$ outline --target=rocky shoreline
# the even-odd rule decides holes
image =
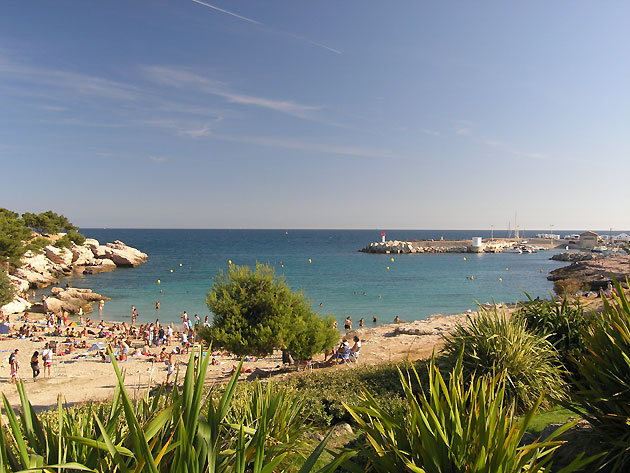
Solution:
[[[28,294],[30,290],[58,284],[60,278],[72,275],[73,273],[94,274],[113,270],[120,267],[135,267],[147,261],[148,255],[118,240],[102,245],[96,239],[86,239],[82,245],[72,244],[70,248],[58,248],[51,244],[47,246],[40,252],[27,251],[22,259],[22,265],[9,277],[14,284],[16,296],[13,301],[1,308],[5,314],[20,313],[29,310],[35,301],[28,301]],[[86,290],[53,288],[52,295],[42,301],[44,310],[54,312],[61,310],[71,313],[78,313],[80,309],[89,310],[92,302],[108,299],[87,289]]]
[[[625,285],[626,279],[630,273],[630,255],[615,255],[617,256],[597,257],[592,256],[587,259],[577,258],[571,265],[552,270],[547,279],[555,282],[558,287],[563,288],[569,287],[569,282],[574,282],[574,286],[580,285],[579,290],[594,291],[598,291],[606,288],[613,277]]]

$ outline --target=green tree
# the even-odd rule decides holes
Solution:
[[[19,266],[21,257],[23,256],[26,250],[24,242],[30,238],[31,232],[24,224],[23,220],[19,218],[19,214],[11,211],[4,208],[0,208],[0,263],[9,263],[14,266]]]
[[[247,266],[239,266],[231,265],[228,274],[220,271],[215,278],[213,286],[207,297],[207,304],[214,315],[213,327],[202,329],[200,334],[201,338],[218,346],[224,347],[239,356],[248,355],[264,356],[272,353],[274,349],[286,349],[299,359],[309,358],[314,354],[333,347],[339,335],[332,325],[332,320],[321,318],[311,310],[310,303],[301,292],[292,292],[283,278],[277,278],[273,269],[267,265],[257,264],[254,270]]]
[[[0,269],[0,307],[12,301],[14,297],[14,287],[12,282],[9,278],[6,272],[2,269]]]
[[[75,232],[79,229],[71,223],[64,215],[60,215],[50,210],[37,214],[26,212],[22,216],[25,225],[39,233],[55,234],[61,232]]]

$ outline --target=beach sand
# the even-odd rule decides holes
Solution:
[[[25,339],[0,339],[0,382],[1,390],[15,409],[19,403],[19,397],[15,386],[9,382],[10,378],[9,354],[18,347],[19,375],[23,380],[30,402],[37,410],[55,406],[59,394],[65,403],[74,404],[94,400],[105,400],[111,397],[116,383],[115,373],[111,364],[102,361],[100,356],[85,349],[77,349],[75,353],[63,356],[54,356],[51,378],[44,377],[41,355],[45,342],[35,342]],[[352,336],[357,335],[363,340],[358,364],[374,364],[393,361],[425,359],[442,346],[442,336],[451,330],[459,323],[465,323],[467,315],[475,316],[475,311],[464,314],[447,316],[435,315],[424,321],[404,322],[363,328],[347,332],[345,336],[350,340]],[[118,364],[126,373],[125,383],[131,396],[144,394],[149,385],[155,386],[166,380],[167,371],[165,363],[151,362],[143,355]],[[244,373],[241,379],[251,379],[257,375],[279,377],[288,376],[296,370],[282,369],[280,351],[270,356],[256,361],[246,361],[243,368],[252,370],[254,374]],[[216,357],[222,364],[208,366],[207,385],[226,382],[231,375],[230,371],[240,360],[234,356],[225,355]],[[33,382],[29,359],[35,350],[39,350],[41,375],[37,381]],[[176,355],[182,377],[190,355]],[[103,340],[91,336],[87,344]],[[141,347],[143,342],[137,340],[132,348]],[[62,337],[47,337],[47,340],[62,340]],[[30,318],[35,320],[42,314],[31,314]],[[162,349],[154,347],[151,352],[157,354]],[[338,367],[338,369],[353,369],[351,365]],[[314,359],[323,362],[323,354]],[[510,312],[511,308],[503,306],[503,310]],[[19,327],[21,323],[13,325]]]

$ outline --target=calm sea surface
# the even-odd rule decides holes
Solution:
[[[256,261],[271,264],[279,275],[284,275],[288,284],[295,289],[302,289],[318,312],[333,314],[340,323],[349,314],[357,326],[359,317],[365,317],[368,327],[374,313],[382,323],[391,322],[396,314],[403,320],[421,320],[434,313],[451,314],[475,308],[476,302],[524,300],[523,290],[534,296],[548,297],[553,285],[545,279],[548,272],[564,264],[550,261],[551,251],[532,254],[441,254],[381,255],[358,253],[359,249],[380,238],[380,230],[194,230],[108,229],[80,229],[88,237],[98,239],[102,244],[118,239],[149,254],[148,262],[140,267],[63,280],[75,287],[87,287],[112,299],[105,304],[102,317],[107,320],[130,320],[130,305],[135,305],[139,314],[138,322],[159,319],[163,322],[178,321],[180,313],[211,315],[205,303],[213,278],[220,269],[227,269],[229,260],[238,265],[255,265]],[[474,236],[490,237],[489,232],[473,231],[423,231],[388,231],[387,239],[462,239]],[[155,310],[156,299],[160,301],[160,311]],[[494,237],[504,236],[495,231]]]

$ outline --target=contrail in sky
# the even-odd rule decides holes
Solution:
[[[199,0],[192,0],[193,2],[237,18],[254,24],[269,27],[266,25],[256,20],[246,17],[237,14],[227,10],[217,7],[206,2]],[[337,54],[342,54],[342,51],[332,48],[321,43],[316,42],[307,38],[290,33],[278,30],[274,30],[275,32],[287,35],[295,39],[307,42],[312,45],[322,48]]]
[[[221,12],[235,17],[251,23],[256,24],[263,25],[260,22],[234,13],[220,8],[204,2],[199,0],[191,0],[194,2],[205,6]]]

